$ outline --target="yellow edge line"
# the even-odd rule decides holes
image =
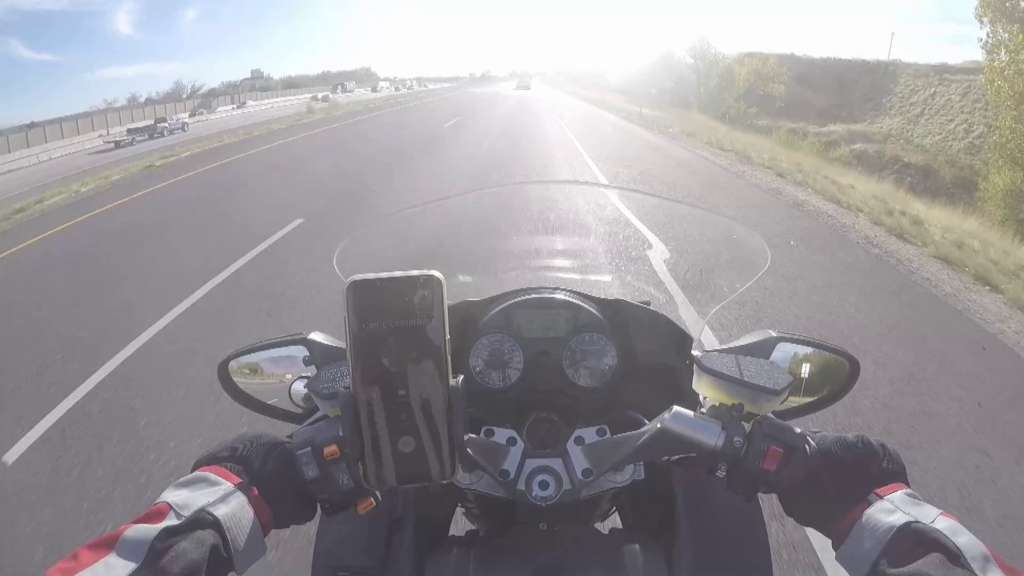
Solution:
[[[171,179],[101,207],[71,220],[21,243],[1,253],[0,260],[16,252],[87,219],[111,209],[148,193],[154,191],[181,180],[259,152],[311,135],[381,114],[440,99],[450,95],[446,94],[438,97],[412,102],[389,108],[319,128],[277,141],[216,162]]]

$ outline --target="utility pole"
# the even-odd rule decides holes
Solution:
[[[891,32],[889,46],[887,56],[887,61],[891,60],[891,56],[895,32]]]

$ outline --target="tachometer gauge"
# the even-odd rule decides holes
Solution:
[[[469,367],[475,379],[485,387],[495,390],[504,390],[513,385],[521,376],[524,366],[524,355],[522,349],[515,339],[507,335],[499,333],[492,333],[480,337],[474,344],[469,355]]]
[[[618,359],[616,348],[609,338],[600,333],[586,332],[577,335],[570,340],[563,353],[562,362],[564,371],[573,383],[584,388],[599,388],[607,383],[617,367]]]

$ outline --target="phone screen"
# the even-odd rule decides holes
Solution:
[[[454,475],[454,457],[448,429],[450,369],[444,278],[436,271],[362,276],[351,278],[346,291],[349,347],[353,391],[356,398],[363,435],[366,481],[375,489],[446,481]]]

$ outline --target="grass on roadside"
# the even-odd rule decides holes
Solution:
[[[193,144],[186,144],[176,147],[170,152],[158,152],[132,163],[114,168],[75,182],[53,188],[28,200],[13,205],[0,211],[0,232],[76,199],[107,189],[117,181],[145,170],[154,169],[182,158],[216,147],[287,127],[310,122],[341,113],[371,109],[396,100],[392,99],[370,99],[344,103],[333,101],[325,106],[319,106],[246,128],[225,131],[222,135]]]
[[[681,134],[711,147],[732,153],[789,180],[805,186],[838,205],[862,215],[900,239],[925,249],[929,254],[969,274],[977,281],[1001,294],[1015,307],[1024,310],[1024,243],[1013,235],[993,225],[972,211],[920,198],[892,183],[864,174],[806,150],[788,147],[768,136],[740,130],[693,111],[678,109],[639,107],[621,95],[566,87],[569,92],[624,118],[659,131]]]

